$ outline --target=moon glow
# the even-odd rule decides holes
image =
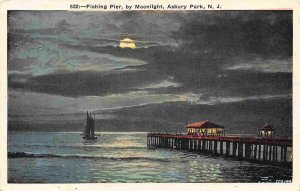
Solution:
[[[136,48],[136,44],[135,44],[134,40],[133,40],[129,38],[125,38],[121,40],[119,46],[121,48],[128,48],[135,49]]]

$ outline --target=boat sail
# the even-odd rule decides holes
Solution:
[[[97,136],[95,136],[95,110],[94,113],[94,119],[91,112],[89,113],[87,110],[87,119],[83,134],[84,134],[84,139],[97,139]]]

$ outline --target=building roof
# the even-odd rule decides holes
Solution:
[[[193,123],[187,125],[186,128],[224,128],[224,127],[210,122],[207,120],[205,121],[204,121]]]
[[[270,125],[266,124],[266,125],[260,128],[260,130],[273,130],[273,129]]]

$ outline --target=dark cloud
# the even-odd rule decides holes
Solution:
[[[182,24],[179,30],[168,35],[180,42],[184,42],[176,48],[170,46],[154,47],[149,49],[133,50],[117,50],[117,48],[98,47],[77,45],[72,48],[81,48],[97,52],[103,52],[123,57],[130,57],[145,60],[150,64],[140,67],[153,70],[156,69],[170,75],[175,76],[175,80],[193,88],[207,88],[230,87],[230,89],[236,89],[245,94],[250,93],[260,92],[264,89],[270,93],[273,88],[274,92],[278,92],[278,87],[291,90],[291,74],[278,74],[281,80],[276,80],[277,77],[264,71],[248,71],[228,72],[224,71],[223,66],[243,63],[259,58],[262,66],[270,58],[278,59],[278,62],[283,62],[291,57],[292,53],[292,15],[290,11],[282,12],[266,11],[262,12],[258,11],[247,11],[239,12],[226,11],[213,14],[188,13],[188,20]],[[257,83],[262,83],[259,90],[251,89],[252,86],[257,87]],[[218,78],[226,73],[227,77]]]
[[[293,38],[292,11],[212,11],[200,12],[196,11],[159,13],[137,12],[95,12],[87,13],[79,12],[73,13],[61,11],[40,12],[12,11],[9,15],[9,20],[8,84],[9,88],[76,98],[83,96],[100,96],[125,93],[146,90],[148,94],[158,95],[167,94],[175,97],[181,95],[194,94],[202,99],[201,104],[197,103],[192,106],[184,102],[166,103],[137,107],[116,112],[117,118],[101,121],[107,130],[116,130],[120,124],[127,124],[127,130],[157,129],[164,127],[166,131],[172,130],[172,125],[179,131],[184,120],[184,113],[191,107],[191,117],[194,121],[209,119],[226,126],[233,132],[255,132],[257,127],[266,122],[274,122],[282,116],[287,116],[287,122],[283,125],[291,126],[291,101],[271,95],[292,95],[292,66]],[[138,49],[118,49],[118,40],[127,37],[137,40]],[[176,85],[172,86],[162,86],[156,85],[168,79]],[[236,101],[225,103],[220,100],[228,98]],[[69,69],[69,65],[79,66],[73,70]],[[288,109],[280,111],[280,105]],[[213,99],[218,100],[209,105]],[[141,125],[145,129],[138,129]],[[287,135],[291,131],[289,127]]]
[[[282,94],[291,93],[292,87],[292,73],[268,73],[257,71],[245,71],[241,70],[233,71],[225,71],[222,69],[223,63],[219,60],[215,59],[209,55],[199,55],[191,56],[187,59],[184,57],[190,53],[180,52],[174,52],[170,50],[165,50],[161,47],[154,47],[147,49],[129,50],[131,49],[118,50],[118,48],[109,47],[105,48],[101,47],[84,47],[89,50],[104,53],[113,53],[122,57],[131,57],[147,61],[149,64],[138,66],[129,66],[124,69],[137,69],[138,71],[129,72],[117,71],[105,73],[101,72],[76,72],[70,73],[52,74],[28,78],[27,82],[17,83],[15,79],[9,78],[9,87],[22,87],[31,91],[48,93],[74,97],[78,96],[97,95],[106,95],[112,93],[122,93],[135,90],[138,87],[166,79],[170,76],[174,76],[174,80],[183,85],[183,87],[171,88],[160,88],[151,91],[155,93],[179,93],[192,91],[196,93],[206,93],[213,96],[238,96]]]
[[[61,74],[55,74],[39,76],[30,78],[24,82],[19,82],[14,79],[15,75],[9,78],[9,87],[14,88],[19,88],[31,91],[52,94],[61,95],[70,97],[87,96],[101,96],[109,94],[122,93],[126,93],[130,91],[134,91],[138,85],[148,84],[151,82],[159,81],[167,77],[156,72],[144,71],[138,71],[136,72],[115,72],[112,74],[105,74],[94,72],[80,72]]]
[[[205,17],[207,20],[200,22],[196,16],[197,14],[181,26],[179,30],[173,33],[173,36],[178,39],[183,39],[189,42],[185,44],[184,48],[190,47],[192,49],[212,50],[217,57],[219,53],[223,56],[242,56],[245,54],[252,54],[265,56],[277,56],[288,57],[292,56],[292,37],[293,39],[292,11],[222,11]]]
[[[244,102],[226,103],[215,105],[189,105],[183,102],[156,104],[131,108],[127,108],[116,111],[118,117],[114,120],[122,119],[122,120],[126,119],[129,121],[136,119],[140,121],[153,121],[156,123],[160,123],[165,125],[148,127],[149,129],[153,129],[153,131],[180,132],[185,132],[184,126],[187,118],[189,123],[200,121],[207,120],[220,124],[226,127],[227,132],[234,133],[243,133],[256,134],[261,126],[267,123],[273,126],[276,130],[278,132],[282,133],[282,136],[292,136],[292,115],[290,112],[292,108],[292,99],[271,99],[269,100],[249,100]]]
[[[189,123],[205,120],[209,120],[225,127],[227,133],[234,133],[257,134],[260,127],[267,123],[274,127],[275,131],[281,136],[292,137],[292,115],[290,111],[292,110],[292,99],[270,99],[268,100],[249,100],[244,102],[226,103],[215,105],[190,105],[184,102],[168,102],[161,104],[151,104],[143,106],[125,108],[118,110],[110,111],[109,114],[114,114],[115,117],[110,119],[98,119],[96,129],[103,131],[147,131],[180,132],[185,132],[185,123],[187,119]],[[76,130],[81,131],[84,124],[84,114],[80,115],[74,115],[71,120],[56,122],[55,121],[42,123],[39,121],[34,121],[30,123],[25,121],[13,120],[9,121],[9,130],[30,130],[51,131],[55,130],[59,131],[62,129],[66,131],[72,131]]]

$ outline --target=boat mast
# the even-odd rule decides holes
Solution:
[[[89,116],[89,138],[93,137],[92,136],[92,116],[90,111]]]
[[[89,138],[90,137],[89,135],[90,129],[89,131],[90,128],[89,127],[90,121],[89,123],[90,119],[89,121],[89,114],[87,110],[87,119],[85,129],[85,138]]]
[[[95,130],[96,118],[95,109],[94,111],[94,133],[95,135]]]
[[[94,113],[94,118],[92,118],[92,124],[91,133],[91,137],[94,138],[95,136],[95,110]]]

